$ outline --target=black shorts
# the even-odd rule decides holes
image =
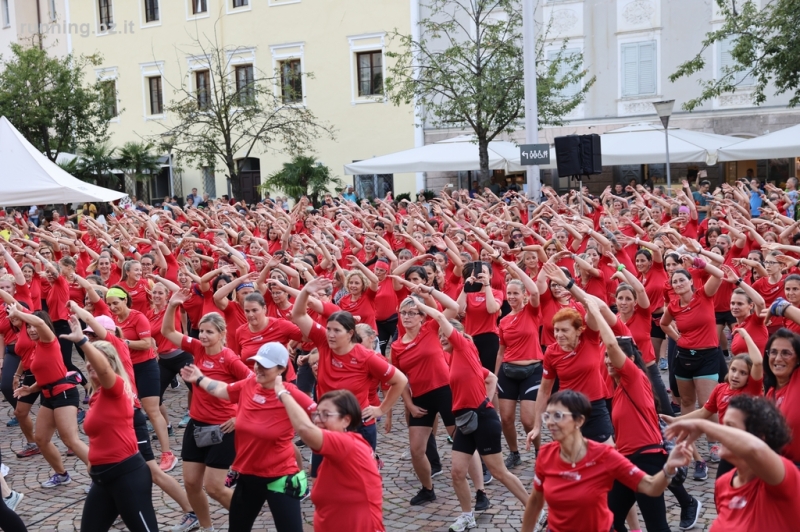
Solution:
[[[70,406],[78,408],[80,403],[80,395],[76,386],[73,387],[52,397],[47,398],[43,395],[39,406],[53,410],[62,407],[66,407]]]
[[[478,427],[476,431],[466,436],[457,428],[454,433],[452,450],[471,455],[477,450],[480,455],[489,455],[496,454],[501,452],[501,435],[502,433],[500,419],[494,408],[485,407],[477,409],[478,419]],[[454,412],[454,417],[456,417],[469,411],[465,409]]]
[[[27,404],[33,405],[39,397],[41,393],[40,392],[36,392],[20,398],[17,401]],[[22,385],[29,386],[35,383],[36,380],[32,373],[28,370],[23,373]]]
[[[202,463],[211,468],[227,470],[233,463],[236,455],[234,441],[234,432],[223,434],[223,442],[203,448],[197,447],[194,436],[194,430],[195,426],[201,427],[211,425],[190,419],[184,433],[181,457],[184,462]]]
[[[503,363],[497,376],[498,378],[497,386],[499,399],[504,399],[516,401],[536,401],[543,376],[543,365],[541,362],[533,365],[535,369],[530,376],[522,380],[512,379],[505,374],[504,367],[509,363]]]
[[[581,428],[582,435],[587,439],[601,443],[605,442],[610,438],[614,436],[614,431],[606,400],[602,399],[591,402],[591,412],[588,418]]]
[[[715,321],[717,325],[726,325],[731,326],[737,323],[737,321],[730,310],[726,311],[720,312],[715,312]]]
[[[416,397],[412,397],[413,404],[427,411],[427,414],[422,417],[417,418],[409,416],[408,426],[433,427],[437,412],[441,415],[443,423],[446,427],[455,426],[455,421],[452,410],[452,393],[449,384],[445,386],[435,389]]]
[[[160,385],[159,396],[163,403],[163,395],[175,376],[179,374],[180,370],[185,366],[193,364],[194,359],[192,354],[180,350],[177,354],[168,358],[159,358],[158,363],[160,378]],[[191,389],[191,383],[185,382],[187,388]]]
[[[679,347],[675,359],[675,365],[674,373],[677,380],[691,380],[701,378],[705,378],[713,380],[717,380],[719,375],[720,367],[720,361],[722,354],[719,347],[699,350],[690,350]]]
[[[144,362],[133,365],[136,387],[139,399],[151,397],[160,397],[160,371],[158,362],[155,358]]]
[[[143,456],[145,461],[151,461],[156,459],[152,448],[145,415],[141,409],[135,407],[133,418],[133,426],[137,441],[139,451]]]
[[[661,313],[651,315],[651,328],[650,337],[658,339],[666,339],[666,334],[663,330],[660,325],[661,318],[663,317],[663,312]],[[658,356],[657,352],[655,356]]]

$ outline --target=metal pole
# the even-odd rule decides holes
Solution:
[[[535,19],[534,0],[522,0],[523,38],[523,57],[524,79],[526,144],[538,144],[538,113],[536,80]],[[526,172],[528,199],[539,199],[541,186],[539,165],[535,166],[528,166]]]
[[[667,192],[668,196],[671,196],[671,184],[670,163],[669,154],[668,131],[667,125],[668,121],[668,118],[665,124],[665,134],[666,156],[666,170],[667,188]]]
[[[170,189],[170,197],[171,199],[174,195],[174,182],[173,173],[172,156],[171,149],[168,153],[169,167]]]

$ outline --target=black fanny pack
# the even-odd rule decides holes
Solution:
[[[714,356],[716,356],[718,348],[696,349],[689,349],[678,347],[677,350],[677,356],[681,358],[688,359],[696,359]]]
[[[508,363],[503,363],[502,368],[504,375],[508,378],[514,380],[524,380],[530,377],[536,372],[539,362],[527,365],[519,365]]]
[[[65,377],[56,381],[52,383],[39,385],[43,392],[46,391],[45,397],[49,398],[53,396],[53,390],[58,386],[65,384],[69,384],[76,386],[83,382],[80,373],[72,371],[74,372],[68,372]]]
[[[457,427],[464,435],[468,435],[476,431],[478,427],[478,411],[485,408],[489,401],[487,397],[477,409],[469,409],[462,414],[455,417],[455,423]]]
[[[137,453],[119,463],[99,466],[93,466],[89,472],[92,481],[100,485],[108,484],[123,475],[142,467],[147,467],[146,463],[141,453]]]

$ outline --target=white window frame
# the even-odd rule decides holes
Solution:
[[[732,38],[728,38],[721,42],[720,41],[714,42],[714,63],[715,79],[719,80],[723,75],[722,69],[723,67],[723,54],[729,51],[732,46]],[[751,74],[738,73],[742,77],[741,81],[737,85],[737,91],[753,87],[756,83],[755,77]]]
[[[384,84],[386,77],[386,55],[385,32],[365,34],[348,37],[350,54],[351,102],[352,105],[375,103],[387,103],[388,99],[384,91],[383,97],[369,96],[358,96],[357,63],[357,54],[361,52],[378,51],[382,52],[382,68]],[[379,39],[379,46],[372,42]]]
[[[252,10],[252,5],[255,0],[247,0],[248,5],[235,8],[233,6],[233,0],[221,0],[225,2],[226,8],[226,14],[235,14],[247,12]]]
[[[212,72],[210,59],[206,56],[199,55],[187,57],[187,83],[190,93],[196,96],[197,89],[195,72],[200,71],[209,71],[209,98],[210,100],[214,92],[215,82],[214,73]]]
[[[196,20],[205,18],[209,18],[213,0],[206,0],[207,11],[196,14],[193,13],[193,4],[198,0],[185,0],[186,18],[187,21]]]
[[[278,7],[288,5],[301,3],[302,0],[268,0],[268,6],[271,7]]]
[[[255,48],[253,47],[241,47],[227,52],[227,59],[228,69],[227,76],[232,77],[233,85],[235,88],[236,84],[236,66],[248,65],[252,65],[253,71],[254,83],[257,83],[257,75],[258,69],[256,61]]]
[[[106,27],[105,31],[101,31],[100,12],[100,0],[92,0],[94,7],[95,23],[96,31],[95,35],[99,37],[115,33],[109,30],[113,28],[116,29],[117,24],[116,20],[115,7],[117,0],[110,0],[110,8],[112,24],[111,27]]]
[[[662,91],[662,53],[661,30],[650,30],[620,34],[617,40],[617,116],[632,116],[652,113],[652,102],[663,100]],[[622,51],[622,45],[642,42],[655,41],[656,45],[656,91],[655,95],[623,96],[623,72]]]
[[[2,18],[3,28],[11,28],[11,13],[10,0],[1,0],[0,7],[2,11]]]
[[[569,48],[564,49],[564,55],[567,56],[577,54],[583,55],[583,50],[582,45],[578,46],[572,46],[574,43],[571,39],[567,47]],[[546,48],[545,55],[547,62],[549,63],[555,59],[561,51],[561,46],[558,47]],[[564,99],[572,97],[579,92],[583,87],[583,82],[581,81],[575,83],[575,92],[567,95]]]
[[[156,62],[141,63],[140,68],[142,80],[142,90],[143,116],[145,121],[154,120],[162,120],[166,118],[166,114],[165,109],[167,104],[166,99],[166,95],[164,65],[164,61],[154,61]],[[162,81],[162,113],[155,115],[150,114],[150,93],[149,78],[161,75]]]
[[[146,21],[146,17],[145,2],[149,1],[151,0],[135,0],[139,3],[140,25],[140,29],[145,29],[162,26],[163,14],[162,10],[164,3],[168,0],[155,0],[157,4],[159,19],[149,22]]]
[[[289,106],[307,106],[306,80],[304,74],[306,70],[304,58],[304,42],[297,42],[271,46],[272,66],[276,76],[276,81],[274,85],[274,93],[279,102],[283,102],[282,95],[282,77],[281,62],[289,60],[300,59],[301,85],[301,101],[283,104]]]
[[[655,96],[659,93],[658,72],[659,63],[658,44],[655,40],[644,40],[624,43],[620,43],[619,52],[620,97],[624,99],[641,99]],[[653,92],[644,93],[640,92],[625,94],[626,79],[625,66],[623,59],[623,51],[626,46],[636,46],[640,48],[645,45],[653,45],[653,50],[655,65],[653,72],[654,77],[653,82]],[[640,67],[640,63],[637,62],[637,78],[641,79]]]
[[[100,82],[107,81],[115,81],[116,97],[116,103],[117,115],[107,121],[110,123],[120,123],[121,110],[120,105],[121,101],[119,97],[119,78],[118,67],[105,67],[103,68],[95,69],[96,80]]]

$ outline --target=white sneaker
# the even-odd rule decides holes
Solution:
[[[184,515],[181,521],[170,529],[171,532],[186,532],[194,529],[200,527],[199,521],[196,516],[193,512],[189,512]]]
[[[410,448],[407,448],[403,453],[401,456],[401,460],[411,460],[411,455]]]
[[[449,532],[462,532],[477,527],[477,524],[475,520],[473,515],[468,515],[462,513],[457,519],[455,523],[449,527]]]
[[[22,493],[12,490],[10,495],[6,498],[2,499],[10,510],[14,511],[24,496]]]

